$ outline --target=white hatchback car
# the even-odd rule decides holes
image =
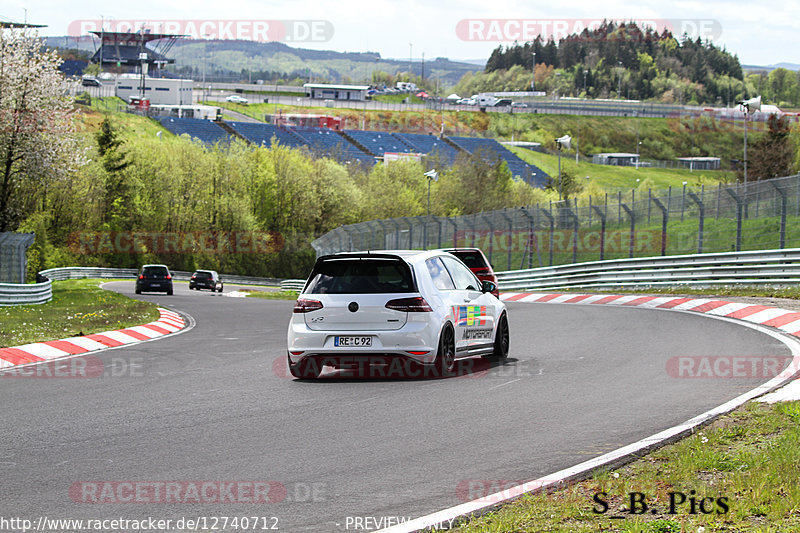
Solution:
[[[452,374],[457,359],[479,355],[490,360],[502,362],[506,359],[509,347],[509,329],[505,304],[490,293],[497,287],[491,281],[482,282],[456,257],[444,251],[383,251],[379,252],[343,253],[319,257],[295,305],[288,329],[288,363],[291,374],[297,378],[316,379],[324,367],[358,369],[361,376],[372,365],[391,366],[401,375],[421,376],[420,369],[428,375],[443,376]]]
[[[227,97],[226,101],[233,103],[246,104],[248,104],[248,100],[245,98],[241,96],[234,94]]]

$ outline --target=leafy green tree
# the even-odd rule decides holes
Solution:
[[[755,181],[791,175],[793,170],[794,148],[790,136],[790,123],[785,117],[772,114],[768,120],[768,131],[762,136],[750,145],[748,152],[748,180]]]

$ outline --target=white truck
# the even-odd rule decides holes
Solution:
[[[510,106],[512,102],[510,98],[499,98],[495,97],[492,93],[482,93],[480,94],[474,95],[470,98],[475,101],[477,106],[488,107],[497,107]]]

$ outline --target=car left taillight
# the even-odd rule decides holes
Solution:
[[[293,313],[305,313],[321,309],[323,308],[323,303],[317,300],[301,298],[297,300],[293,309]]]
[[[140,281],[142,279],[144,279],[144,275],[143,274],[139,276]]]
[[[433,310],[423,297],[411,297],[405,298],[391,300],[385,304],[385,307],[389,309],[405,312],[432,312]]]
[[[172,278],[172,276],[171,275],[167,275],[166,278],[167,280],[171,280]]]

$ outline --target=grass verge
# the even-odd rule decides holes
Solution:
[[[296,300],[298,296],[298,293],[290,291],[262,291],[256,290],[244,289],[239,291],[247,293],[247,297],[250,297],[273,300]]]
[[[789,402],[770,405],[751,402],[720,418],[694,435],[659,450],[617,470],[600,472],[588,479],[552,493],[526,496],[455,529],[458,533],[515,532],[578,532],[601,531],[626,532],[800,532],[800,450],[800,402]]]
[[[36,305],[0,307],[0,348],[89,334],[139,325],[157,320],[159,316],[156,305],[133,299],[111,291],[100,289],[99,284],[110,280],[84,279],[84,280],[53,281],[53,299],[46,304]]]

